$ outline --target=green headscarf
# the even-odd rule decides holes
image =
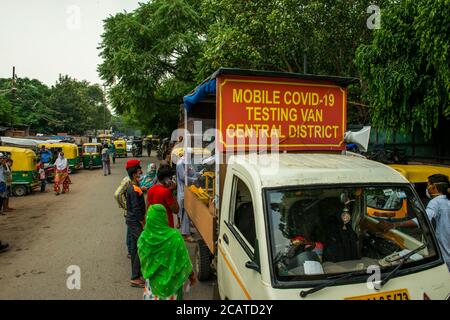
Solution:
[[[178,292],[189,277],[192,271],[192,264],[183,238],[178,230],[169,227],[166,209],[163,205],[157,204],[151,206],[148,211],[146,223],[144,230],[138,240],[138,253],[141,264],[141,269],[144,279],[148,279],[153,293],[161,297],[166,298]]]

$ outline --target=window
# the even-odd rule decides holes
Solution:
[[[256,238],[255,223],[253,205],[250,191],[243,181],[236,177],[235,180],[235,186],[236,186],[234,207],[233,224],[238,230],[249,244],[254,248],[255,246]]]
[[[333,187],[290,188],[267,191],[271,239],[273,256],[272,261],[278,281],[295,281],[307,279],[316,279],[331,274],[366,270],[368,266],[375,265],[383,269],[395,266],[399,261],[398,256],[427,244],[426,248],[420,251],[406,262],[404,268],[414,265],[419,266],[437,258],[436,251],[428,227],[425,222],[425,213],[421,207],[419,200],[409,186],[339,186]],[[417,218],[418,223],[414,228],[384,228],[380,223],[411,220]]]
[[[97,151],[97,147],[95,146],[85,146],[84,152],[87,153],[96,153]]]

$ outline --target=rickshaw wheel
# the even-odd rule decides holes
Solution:
[[[27,193],[27,187],[23,185],[18,185],[13,188],[13,192],[14,196],[19,197],[25,196]]]

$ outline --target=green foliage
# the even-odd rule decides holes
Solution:
[[[359,44],[370,42],[372,32],[366,27],[367,7],[374,1],[366,0],[262,0],[244,1],[222,0],[157,0],[142,4],[132,13],[120,13],[105,20],[104,25],[105,30],[100,48],[103,62],[97,69],[109,87],[109,98],[117,114],[135,115],[147,132],[169,133],[177,126],[179,106],[183,96],[220,67],[232,67],[252,69],[303,72],[306,56],[308,73],[348,76],[358,76],[358,71],[353,62],[355,50]],[[382,6],[393,1],[382,0],[375,2]],[[358,95],[361,88],[356,88],[350,93]]]
[[[106,125],[108,128],[111,116],[109,110],[105,107],[106,103],[103,91],[100,86],[91,84],[85,81],[78,81],[64,75],[51,89],[36,79],[20,78],[16,80],[15,90],[12,90],[11,79],[0,79],[0,123],[7,125],[21,124],[28,125],[36,132],[47,134],[54,134],[58,132],[68,132],[72,134],[83,134],[86,130],[101,129]]]
[[[70,132],[76,134],[82,134],[88,130],[97,129],[101,129],[105,126],[110,123],[111,114],[107,109],[102,90],[99,85],[92,85],[85,81],[78,81],[66,76],[62,76],[53,88],[51,94],[48,100],[48,105],[56,114],[60,115],[59,120],[55,125],[56,131],[63,132]]]
[[[8,99],[7,99],[2,95],[0,93],[0,126],[1,124],[5,125],[10,124],[16,121],[12,111],[12,106]]]
[[[345,0],[266,0],[244,1],[220,0],[204,0],[202,8],[206,19],[213,22],[209,25],[204,53],[198,64],[200,78],[203,78],[219,67],[224,66],[294,72],[304,72],[304,56],[307,60],[307,72],[315,74],[329,74],[343,76],[356,76],[356,69],[352,61],[356,47],[364,41],[370,39],[370,30],[366,27],[367,7],[374,1],[358,0],[349,1]],[[389,1],[378,1],[382,6]]]
[[[35,79],[31,80],[27,78],[17,79],[13,90],[10,79],[0,79],[0,87],[8,92],[3,96],[10,105],[10,121],[6,121],[7,125],[16,124],[22,124],[29,125],[37,130],[41,130],[48,126],[49,122],[51,126],[54,119],[49,114],[50,112],[46,106],[46,102],[49,96],[50,92],[49,88],[46,85]]]
[[[131,13],[121,13],[105,20],[104,26],[105,30],[101,47],[101,56],[104,60],[98,69],[101,76],[110,87],[109,96],[112,106],[117,113],[136,117],[147,132],[157,132],[161,134],[167,134],[177,126],[179,106],[182,102],[182,96],[195,87],[196,61],[201,48],[200,36],[202,32],[201,20],[198,14],[200,1],[168,0],[156,0],[142,5],[135,11]]]
[[[430,138],[434,129],[438,128],[440,119],[450,119],[450,15],[450,0],[429,1],[425,0],[404,0],[382,12],[382,27],[375,32],[374,39],[370,45],[363,45],[358,48],[355,61],[361,73],[362,78],[367,82],[367,97],[372,108],[372,122],[377,128],[395,129],[405,133],[411,132],[416,128],[420,128],[426,139]]]

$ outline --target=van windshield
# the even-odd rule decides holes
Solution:
[[[315,187],[307,188],[271,190],[267,192],[272,251],[272,263],[278,281],[295,281],[321,279],[331,274],[338,274],[366,269],[370,266],[378,266],[382,269],[397,265],[405,254],[426,243],[426,247],[411,257],[401,268],[406,268],[412,264],[418,265],[437,258],[436,250],[430,236],[429,227],[425,219],[425,213],[418,199],[410,186],[399,186]],[[411,221],[408,227],[397,227],[393,222]]]

